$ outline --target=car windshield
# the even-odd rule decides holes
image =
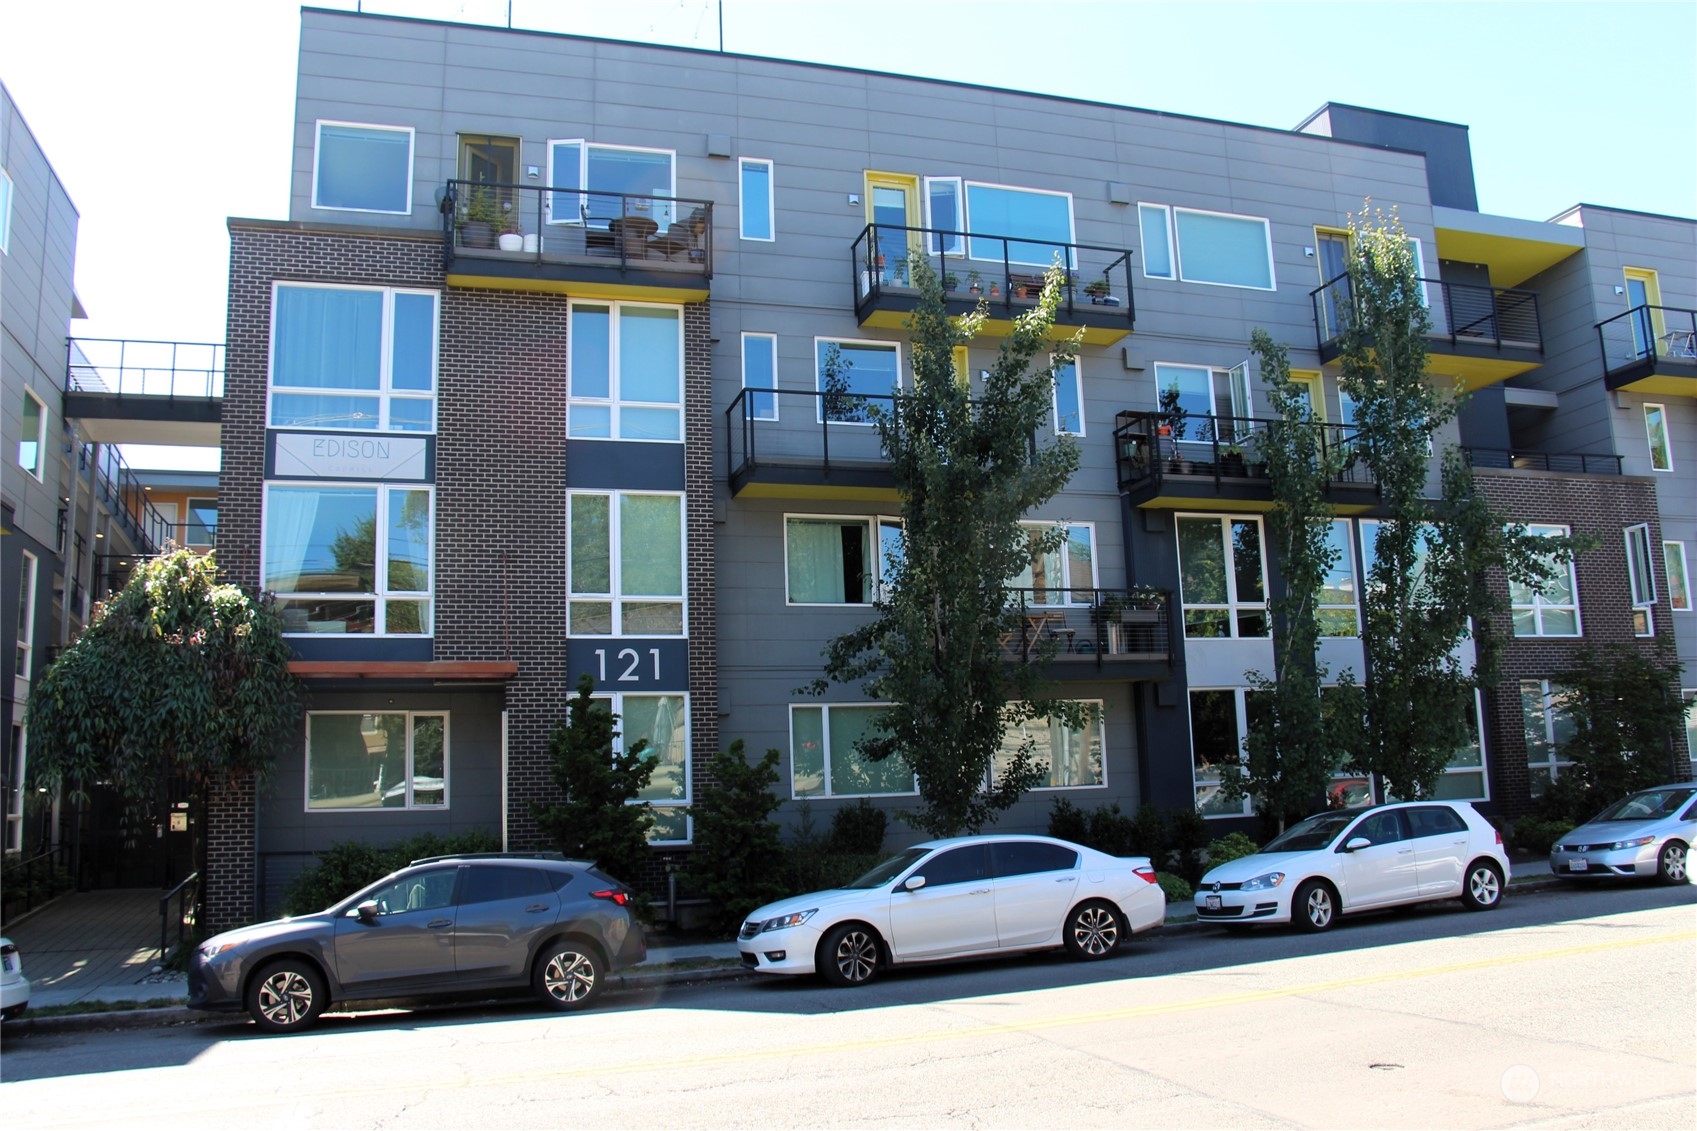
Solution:
[[[1593,820],[1599,821],[1634,821],[1654,819],[1672,815],[1696,794],[1697,790],[1685,788],[1648,790],[1630,796],[1607,808]]]
[[[1291,827],[1260,849],[1260,854],[1270,853],[1319,850],[1328,847],[1342,830],[1360,815],[1358,811],[1320,814],[1306,819]]]
[[[853,881],[843,886],[848,889],[873,889],[889,882],[929,853],[930,849],[912,848],[885,860]]]

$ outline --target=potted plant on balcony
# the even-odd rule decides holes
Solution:
[[[1094,279],[1086,283],[1083,289],[1090,297],[1093,304],[1102,305],[1110,292],[1110,286],[1107,280],[1103,279]]]
[[[524,239],[520,218],[516,213],[509,211],[503,217],[498,238],[500,250],[507,252],[518,252],[523,249]]]
[[[958,274],[952,271],[947,271],[943,277],[943,283],[945,291],[952,294],[958,290],[960,280]]]
[[[487,186],[472,186],[463,208],[459,223],[460,246],[464,247],[481,248],[491,248],[495,246],[495,231],[502,218],[492,190]]]
[[[1233,442],[1227,446],[1222,457],[1222,473],[1229,476],[1243,477],[1247,474],[1244,451],[1240,444]]]
[[[970,270],[967,277],[969,293],[975,296],[981,295],[983,291],[982,277],[979,271],[975,270]]]
[[[1171,385],[1161,391],[1159,396],[1160,416],[1159,432],[1167,441],[1168,473],[1184,473],[1188,471],[1188,463],[1181,458],[1178,442],[1184,438],[1188,412],[1180,402],[1180,394],[1176,385]]]

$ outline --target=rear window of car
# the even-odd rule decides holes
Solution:
[[[994,872],[998,878],[1025,874],[1072,869],[1077,865],[1078,852],[1061,846],[1035,842],[1006,842],[993,845],[992,852]]]
[[[541,871],[530,867],[484,864],[470,866],[462,905],[538,897],[547,894],[549,886]]]

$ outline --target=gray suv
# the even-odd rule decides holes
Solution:
[[[644,961],[647,942],[630,909],[631,890],[588,863],[553,854],[492,853],[428,858],[417,861],[319,913],[251,925],[211,937],[199,946],[189,968],[189,1008],[219,1011],[248,1011],[261,1030],[287,1032],[309,1024],[332,1003],[443,996],[468,998],[529,987],[544,1004],[559,1011],[582,1008],[598,995],[610,973]]]

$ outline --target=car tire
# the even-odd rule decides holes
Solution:
[[[1685,884],[1690,882],[1689,863],[1689,851],[1687,845],[1677,840],[1669,840],[1658,855],[1657,868],[1657,877],[1661,882],[1671,884]]]
[[[1503,894],[1503,879],[1501,870],[1497,864],[1488,860],[1476,860],[1467,868],[1460,900],[1464,908],[1471,911],[1489,910],[1500,905]]]
[[[539,953],[533,970],[532,983],[534,992],[543,1003],[554,1010],[565,1012],[586,1008],[603,990],[605,965],[594,947],[574,939],[564,939],[551,942]]]
[[[858,923],[840,924],[828,932],[820,943],[816,958],[816,968],[824,981],[833,986],[842,987],[862,985],[874,980],[879,964],[879,943],[875,932],[868,926]]]
[[[286,959],[274,962],[262,968],[249,984],[245,996],[245,1006],[258,1028],[273,1033],[291,1032],[306,1028],[321,1014],[329,1003],[327,987],[323,976],[313,964],[299,959]]]
[[[1088,900],[1074,908],[1068,915],[1063,930],[1064,945],[1069,955],[1076,960],[1089,961],[1107,958],[1117,952],[1126,933],[1123,915],[1117,907],[1105,900]]]
[[[1298,929],[1308,932],[1320,932],[1331,928],[1337,917],[1338,903],[1336,894],[1328,884],[1318,880],[1308,880],[1297,888],[1294,895],[1292,909],[1292,922]]]

